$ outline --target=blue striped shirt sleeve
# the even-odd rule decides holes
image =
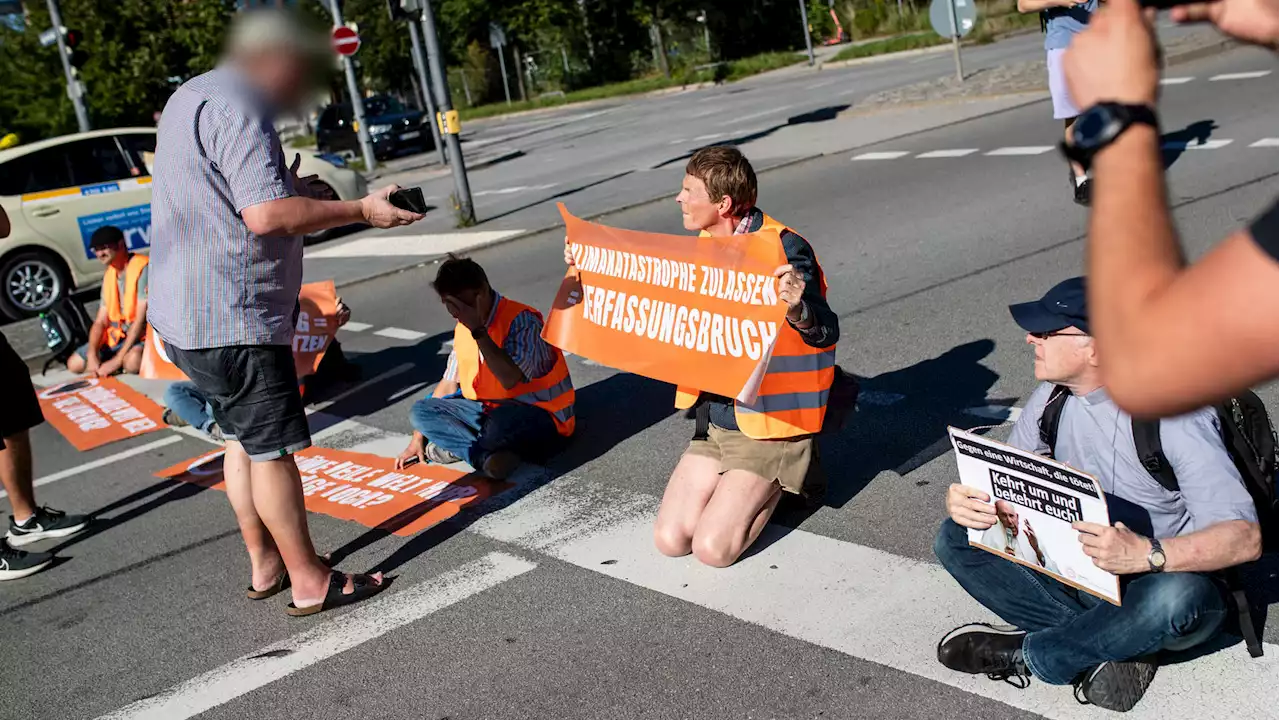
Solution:
[[[517,315],[512,322],[505,339],[503,348],[511,359],[521,370],[528,380],[544,377],[554,368],[554,355],[550,347],[541,337],[543,323],[537,315],[526,310]]]
[[[218,152],[220,170],[228,182],[236,212],[242,212],[250,206],[293,196],[290,179],[284,164],[283,152],[270,120],[262,116],[254,117],[234,110],[229,112]]]

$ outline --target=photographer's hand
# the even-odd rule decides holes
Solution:
[[[1085,30],[1074,39],[1064,57],[1065,74],[1070,93],[1076,105],[1083,109],[1105,101],[1133,104],[1155,105],[1159,78],[1157,46],[1152,24],[1136,0],[1110,0],[1094,16]]]
[[[1179,23],[1210,22],[1225,34],[1244,41],[1270,48],[1274,52],[1277,47],[1277,38],[1280,33],[1280,6],[1272,0],[1216,0],[1177,6],[1171,9],[1171,18]]]

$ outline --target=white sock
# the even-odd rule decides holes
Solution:
[[[1075,175],[1075,182],[1077,188],[1082,185],[1089,179],[1087,174],[1085,175]]]

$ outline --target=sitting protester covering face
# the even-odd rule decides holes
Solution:
[[[450,258],[441,264],[433,286],[457,324],[445,374],[431,396],[416,403],[410,414],[415,431],[411,443],[397,461],[398,468],[412,461],[446,464],[463,461],[497,480],[508,476],[522,460],[541,460],[558,450],[575,429],[574,390],[562,352],[542,340],[543,318],[536,309],[504,297],[492,289],[482,268],[471,259]]]
[[[957,484],[950,487],[947,502],[949,513],[936,538],[935,551],[942,564],[971,596],[1014,627],[968,624],[949,633],[938,645],[938,659],[950,669],[1002,679],[1037,677],[1048,684],[1076,684],[1078,696],[1102,707],[1125,712],[1139,701],[1155,673],[1153,654],[1198,646],[1217,633],[1228,610],[1225,585],[1216,572],[1258,558],[1262,549],[1256,507],[1222,439],[1215,410],[1208,408],[1159,422],[1159,436],[1169,465],[1179,479],[1179,492],[1168,491],[1140,461],[1131,418],[1115,405],[1100,382],[1099,361],[1089,329],[1083,279],[1076,278],[1057,285],[1042,300],[1010,307],[1035,351],[1035,374],[1042,383],[1032,394],[1008,441],[1019,449],[1050,456],[1097,479],[1105,493],[1113,527],[1075,522],[1085,554],[1099,567],[1120,577],[1122,605],[1117,606],[969,544],[966,528],[985,530],[1002,525],[1001,511],[984,492]],[[1062,402],[1053,449],[1042,440],[1040,421],[1049,402]]]

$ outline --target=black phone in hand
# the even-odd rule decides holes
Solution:
[[[389,194],[388,201],[397,208],[420,214],[425,214],[427,209],[424,197],[420,187],[398,189]]]

